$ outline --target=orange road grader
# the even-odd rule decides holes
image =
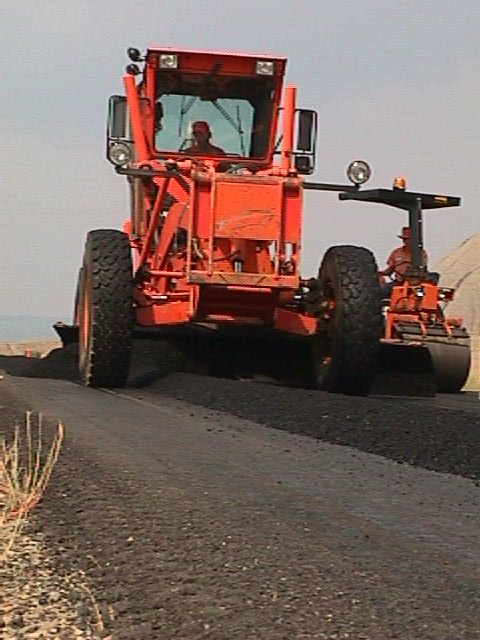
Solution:
[[[131,47],[127,52],[131,61],[124,76],[125,95],[110,97],[107,133],[107,157],[126,178],[130,189],[131,213],[122,230],[100,229],[88,232],[78,283],[73,326],[55,325],[64,344],[78,338],[80,377],[86,385],[96,387],[123,387],[128,377],[133,335],[154,335],[172,339],[218,371],[244,373],[245,366],[264,366],[281,378],[296,376],[303,386],[354,395],[368,395],[375,384],[383,342],[406,342],[398,323],[410,322],[403,314],[396,323],[388,315],[385,335],[375,258],[367,248],[347,245],[331,247],[325,252],[316,278],[301,278],[300,261],[304,189],[338,192],[342,197],[369,198],[359,187],[369,178],[369,166],[361,161],[352,162],[347,172],[351,185],[308,182],[305,177],[314,172],[317,129],[317,113],[296,107],[296,87],[283,88],[286,60],[280,57],[150,47],[145,54]],[[412,281],[416,301],[422,285],[427,301],[440,292],[419,281],[416,271]],[[447,325],[444,343],[456,341],[456,332]],[[424,339],[424,322],[414,326]]]

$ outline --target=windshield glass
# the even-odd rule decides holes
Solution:
[[[261,158],[267,155],[273,103],[273,84],[271,79],[215,77],[200,75],[177,76],[162,72],[157,77],[156,121],[155,146],[158,151],[181,152],[190,155],[235,156],[255,158]]]

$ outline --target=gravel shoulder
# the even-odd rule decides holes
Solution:
[[[72,640],[84,640],[102,637],[101,631],[102,621],[98,616],[95,605],[95,597],[85,577],[80,573],[68,575],[65,571],[59,572],[57,566],[52,560],[52,553],[33,520],[20,534],[14,547],[5,564],[0,565],[0,584],[2,584],[2,597],[0,631],[4,640],[39,640],[43,639]]]
[[[60,565],[52,560],[59,548],[51,549],[42,531],[49,518],[49,497],[29,514],[26,523],[15,538],[14,546],[0,567],[0,636],[6,640],[33,640],[37,639],[78,640],[94,639],[108,636],[101,633],[102,622],[99,618],[90,584],[82,572],[73,570],[67,563]],[[17,395],[7,390],[0,378],[0,434],[10,442],[16,425],[24,425],[25,410],[33,408]],[[46,439],[53,431],[53,425],[44,421]],[[2,541],[11,534],[12,525],[1,531]],[[39,515],[43,510],[45,521],[40,522]]]

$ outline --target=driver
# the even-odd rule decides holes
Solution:
[[[411,266],[412,258],[410,244],[410,227],[403,227],[399,236],[403,244],[392,251],[387,260],[387,267],[377,273],[383,280],[386,276],[391,278],[391,282],[385,281],[381,284],[382,298],[389,298],[395,284],[403,283],[407,273]],[[421,258],[422,266],[426,268],[428,259],[426,251],[422,248]]]
[[[225,155],[225,151],[222,149],[210,143],[211,133],[209,125],[206,121],[197,121],[193,123],[192,128],[193,144],[182,151],[185,153],[195,155],[201,154],[214,155]]]

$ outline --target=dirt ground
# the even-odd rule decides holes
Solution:
[[[341,509],[319,515],[292,490],[264,496],[255,481],[232,492],[227,476],[212,489],[207,482],[208,468],[198,473],[183,467],[181,457],[173,467],[160,443],[146,442],[142,453],[129,457],[120,446],[120,433],[92,441],[84,435],[68,434],[44,502],[36,509],[7,576],[10,584],[6,639],[41,638],[42,624],[53,624],[43,638],[98,638],[111,636],[114,640],[212,639],[221,640],[478,640],[480,600],[476,571],[454,577],[440,550],[428,557],[413,543],[404,547],[387,533],[352,522],[336,527]],[[214,432],[227,429],[221,418],[214,420],[212,410],[262,423],[278,431],[307,436],[307,442],[346,445],[354,451],[379,454],[385,459],[469,478],[473,489],[480,479],[480,416],[474,402],[461,409],[393,399],[349,398],[296,389],[205,377],[191,372],[191,363],[171,351],[167,364],[154,345],[143,342],[135,354],[131,383],[159,396],[192,403],[191,418]],[[73,346],[38,361],[22,358],[0,359],[0,367],[12,375],[77,380],[76,353]],[[28,405],[2,391],[0,380],[1,429],[11,428],[12,418],[20,418]],[[59,594],[57,613],[44,604],[47,593]],[[39,565],[47,573],[43,583],[34,574]],[[35,590],[27,592],[33,578]],[[232,438],[241,436],[233,429]]]

